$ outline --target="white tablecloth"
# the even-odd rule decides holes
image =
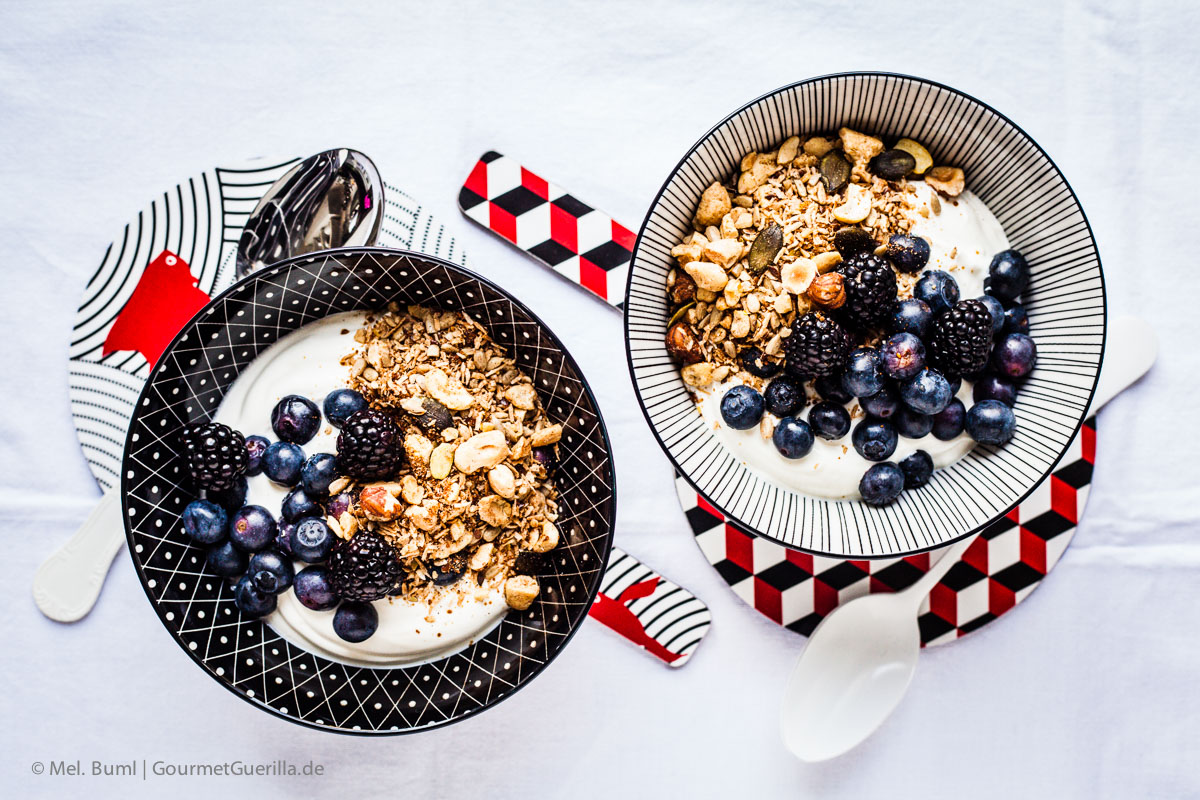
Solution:
[[[1196,418],[1200,360],[1197,355],[1196,175],[1200,169],[1194,94],[1200,75],[1190,38],[1200,19],[1194,3],[1088,0],[1057,3],[895,4],[689,3],[668,11],[643,3],[378,4],[193,5],[42,2],[0,11],[0,225],[5,283],[0,346],[0,534],[3,540],[0,670],[0,795],[19,797],[67,795],[450,796],[1180,797],[1200,795],[1200,692],[1196,692],[1200,494]],[[387,175],[452,224],[480,271],[516,290],[563,337],[593,381],[614,439],[619,487],[618,542],[699,594],[713,609],[713,631],[689,665],[672,672],[590,623],[542,677],[494,710],[451,727],[406,738],[370,740],[311,732],[256,711],[203,675],[161,628],[122,553],[93,614],[75,626],[56,625],[37,613],[28,590],[33,570],[81,522],[99,494],[76,447],[69,414],[64,363],[77,296],[113,234],[146,199],[196,170],[258,153],[300,153],[352,145],[403,171]],[[672,164],[711,124],[747,99],[804,76],[852,68],[877,68],[929,76],[975,94],[1015,119],[1048,150],[1072,182],[1090,217],[1105,261],[1111,311],[1152,318],[1163,343],[1159,366],[1101,415],[1096,480],[1085,520],[1064,560],[1032,599],[984,631],[924,655],[910,695],[875,738],[843,759],[815,767],[798,763],[782,748],[776,727],[781,686],[804,640],[773,625],[731,594],[696,549],[674,498],[670,469],[641,418],[624,365],[618,317],[458,216],[456,190],[473,161],[489,147],[510,154],[635,227]],[[322,778],[70,778],[33,775],[32,762],[71,761],[267,761],[323,763]]]

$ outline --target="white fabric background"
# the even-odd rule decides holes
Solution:
[[[0,7],[0,236],[4,282],[0,331],[0,534],[3,544],[0,661],[0,792],[11,797],[65,795],[284,796],[1077,797],[1200,796],[1200,693],[1196,692],[1200,495],[1197,456],[1197,149],[1195,4],[1107,0],[1023,3],[774,3],[545,2],[489,4],[237,3],[220,6],[43,2]],[[28,588],[35,566],[75,530],[99,495],[76,445],[68,411],[64,361],[76,299],[110,239],[146,199],[200,168],[261,153],[307,153],[339,144],[360,148],[391,167],[387,175],[452,224],[479,270],[518,292],[562,336],[590,376],[613,434],[619,486],[619,543],[693,590],[711,605],[716,624],[690,665],[671,672],[591,623],[541,678],[481,718],[417,736],[371,741],[307,731],[253,709],[204,676],[160,627],[123,552],[92,616],[69,628],[46,621],[35,609]],[[799,764],[782,748],[776,728],[781,686],[804,642],[740,603],[704,562],[676,506],[669,467],[643,423],[625,370],[618,317],[459,217],[456,190],[477,155],[491,147],[510,154],[635,227],[671,166],[710,125],[748,99],[802,77],[857,67],[926,75],[974,94],[1017,120],[1058,161],[1089,214],[1105,262],[1111,311],[1151,317],[1163,342],[1159,366],[1101,416],[1096,480],[1085,521],[1062,563],[1030,602],[968,640],[926,653],[908,699],[875,738],[847,757],[818,767]],[[30,774],[35,759],[307,760],[325,764],[324,779],[65,779]]]

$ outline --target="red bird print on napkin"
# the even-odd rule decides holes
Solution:
[[[131,296],[117,316],[104,341],[103,356],[122,350],[139,351],[151,365],[155,364],[169,343],[188,320],[208,302],[209,296],[199,289],[187,263],[173,252],[163,250],[145,269]]]

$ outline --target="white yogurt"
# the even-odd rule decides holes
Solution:
[[[788,459],[780,454],[769,437],[764,438],[758,427],[743,431],[728,427],[720,415],[720,400],[728,389],[743,382],[739,378],[696,392],[699,410],[716,437],[750,469],[777,484],[811,496],[834,499],[859,499],[858,483],[871,464],[854,450],[850,434],[834,442],[817,437],[811,452],[801,459]],[[915,182],[917,206],[911,213],[914,224],[911,233],[930,242],[931,254],[927,270],[942,269],[956,278],[963,299],[981,296],[992,256],[1010,246],[999,222],[980,199],[966,190],[954,203],[941,197],[941,212],[935,215],[929,207],[934,191],[924,182]],[[928,452],[939,469],[964,457],[975,443],[965,433],[947,442],[928,435],[920,439],[900,438],[890,461],[898,462],[919,449]],[[957,396],[970,407],[972,384],[964,382]],[[852,428],[864,417],[855,400],[846,406],[852,411]],[[811,404],[799,416],[807,420]],[[779,420],[769,413],[764,416],[774,423]],[[928,218],[920,215],[921,208],[928,210]]]
[[[439,658],[459,650],[488,633],[508,611],[501,587],[491,587],[484,599],[459,602],[457,592],[445,591],[433,607],[396,598],[377,601],[373,604],[379,615],[379,628],[372,637],[361,643],[349,643],[336,636],[332,629],[333,610],[317,612],[300,605],[291,589],[279,595],[277,610],[265,619],[285,639],[335,660],[362,665],[403,665]],[[304,395],[320,405],[331,390],[347,386],[348,371],[339,361],[354,348],[353,333],[364,323],[365,315],[358,311],[329,317],[292,332],[262,353],[238,376],[223,399],[215,419],[248,435],[258,434],[274,440],[270,425],[271,410],[284,395]],[[277,515],[288,491],[261,474],[248,479],[247,503],[260,505]],[[337,431],[324,420],[316,436],[302,447],[307,455],[321,452],[336,453]],[[305,565],[297,562],[297,571]]]

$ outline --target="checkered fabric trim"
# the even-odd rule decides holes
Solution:
[[[469,218],[512,243],[554,271],[588,290],[618,309],[622,308],[626,282],[636,234],[607,215],[578,200],[561,187],[547,181],[510,158],[489,150],[476,163],[459,194],[460,209]]]
[[[991,622],[1028,597],[1059,560],[1069,544],[1086,501],[1093,472],[1095,448],[1095,418],[1087,420],[1057,468],[1020,506],[988,528],[933,590],[921,607],[919,621],[923,644],[936,645],[952,641]],[[773,621],[807,637],[822,618],[838,605],[868,593],[899,591],[914,583],[930,567],[930,552],[898,559],[846,560],[816,556],[789,549],[729,522],[677,475],[676,484],[680,500],[701,551],[738,596]]]
[[[711,625],[711,613],[705,604],[689,592],[664,578],[639,561],[618,548],[613,547],[599,592],[589,612],[591,616],[673,668],[678,668],[689,660]]]

